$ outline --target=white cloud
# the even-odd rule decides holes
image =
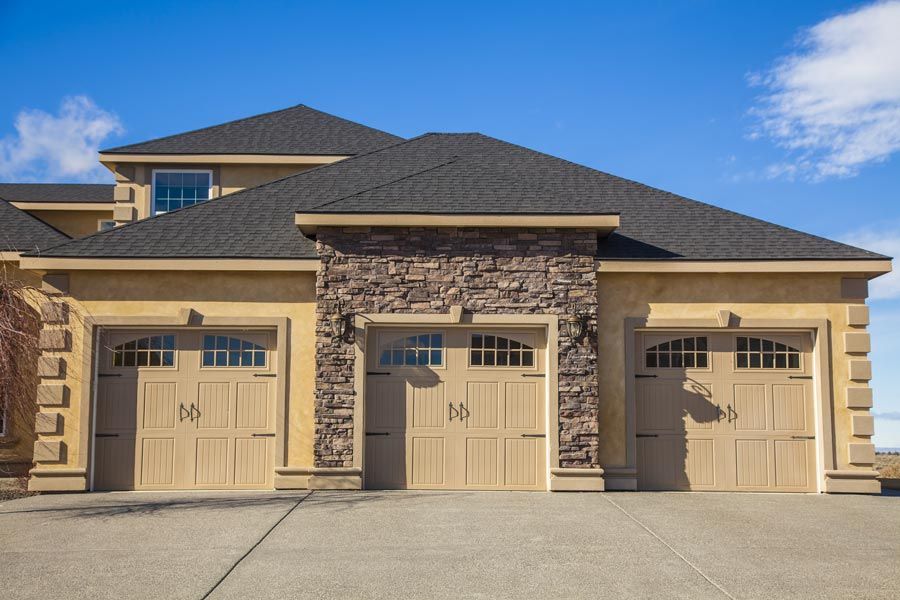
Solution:
[[[892,257],[900,257],[900,229],[883,230],[867,229],[861,229],[843,236],[840,240],[846,243]],[[875,299],[889,299],[900,298],[900,274],[896,270],[870,281],[870,298]]]
[[[104,171],[97,161],[97,153],[100,145],[108,136],[123,133],[123,128],[118,116],[100,108],[87,96],[64,97],[57,116],[37,109],[24,109],[16,116],[15,125],[16,133],[0,140],[0,175],[4,180],[25,181],[93,181],[103,178]]]
[[[855,176],[864,165],[883,161],[900,148],[900,0],[889,0],[868,5],[823,21],[801,33],[795,52],[778,60],[768,72],[748,75],[748,83],[766,89],[750,113],[757,118],[756,128],[748,135],[752,139],[767,137],[790,152],[785,162],[771,166],[766,174],[771,177],[820,179]]]

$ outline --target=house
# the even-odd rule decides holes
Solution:
[[[480,134],[430,134],[404,139],[300,106],[239,121],[100,152],[100,160],[115,176],[112,229],[20,254],[18,267],[39,277],[53,300],[44,308],[38,426],[30,484],[34,490],[230,489],[715,490],[876,493],[867,298],[868,281],[892,269],[887,257],[691,200]]]

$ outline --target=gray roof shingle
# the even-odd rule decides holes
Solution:
[[[57,203],[114,203],[114,184],[53,183],[0,183],[0,198],[12,202]]]
[[[317,155],[355,155],[367,152],[401,141],[400,137],[301,105],[237,120],[214,126],[100,151],[111,154],[119,153],[128,154],[144,153],[155,154],[232,154]]]
[[[363,155],[317,168],[264,185],[45,250],[44,256],[214,258],[315,258],[315,244],[302,235],[294,223],[294,212],[352,213],[585,214],[620,213],[621,227],[598,246],[600,259],[780,260],[829,259],[880,259],[884,256],[708,205],[479,134],[428,134]]]
[[[7,252],[38,252],[43,248],[63,243],[71,239],[68,236],[26,212],[17,208],[4,200],[0,199],[0,251]]]

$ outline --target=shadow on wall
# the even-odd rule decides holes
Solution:
[[[713,396],[712,385],[693,378],[682,368],[643,368],[638,375],[656,375],[656,377],[638,377],[636,382],[637,424],[636,422],[638,490],[687,490],[693,485],[713,485],[715,481],[713,440],[709,439],[690,439],[690,433],[711,433],[716,423],[726,416]]]

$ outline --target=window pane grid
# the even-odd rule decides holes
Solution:
[[[154,213],[159,214],[189,206],[208,199],[211,185],[211,177],[209,173],[157,172],[155,176],[154,185]]]
[[[115,347],[112,355],[114,367],[174,367],[175,335],[160,335],[146,337],[126,342]]]
[[[379,359],[379,366],[443,366],[443,334],[439,333],[431,334],[417,334],[393,341],[381,348]]]
[[[645,367],[650,368],[708,368],[709,364],[708,349],[708,339],[704,336],[682,338],[661,343],[645,350]]]
[[[741,336],[737,336],[736,341],[735,360],[736,367],[740,369],[800,369],[800,351],[796,348],[771,340]]]
[[[265,348],[249,341],[233,337],[218,335],[204,335],[201,361],[202,367],[243,367],[266,368],[266,353]]]
[[[534,366],[534,348],[524,343],[501,336],[479,333],[475,333],[471,335],[470,346],[470,366],[479,366],[524,367],[529,368]]]

